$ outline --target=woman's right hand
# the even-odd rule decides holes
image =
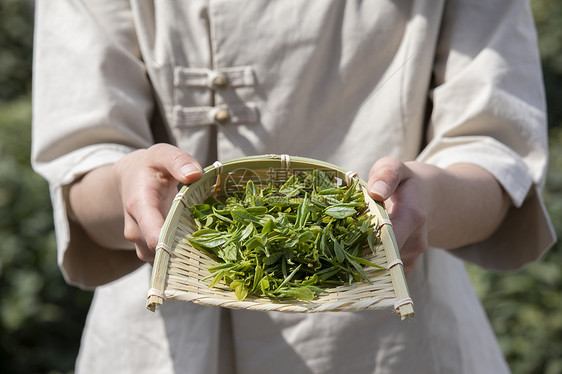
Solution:
[[[135,245],[137,256],[146,263],[153,261],[161,227],[176,194],[178,182],[188,184],[197,181],[202,175],[202,168],[192,156],[169,144],[158,144],[149,148],[132,152],[115,164],[115,169],[119,183],[118,187],[122,202],[124,217],[124,237]]]
[[[134,244],[137,256],[143,261],[151,263],[153,262],[161,228],[177,191],[178,182],[189,184],[198,180],[202,175],[202,168],[192,156],[169,144],[157,144],[147,149],[141,149],[128,154],[114,164],[96,169],[85,175],[83,179],[73,185],[70,191],[70,202],[77,220],[93,240],[103,246],[111,248],[123,248],[125,240]]]

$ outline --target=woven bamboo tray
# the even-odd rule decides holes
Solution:
[[[280,301],[248,296],[244,301],[239,301],[227,286],[208,287],[212,279],[202,280],[209,275],[208,268],[217,263],[190,245],[185,237],[197,230],[188,206],[201,203],[212,194],[218,198],[243,188],[250,178],[255,184],[284,183],[293,173],[320,169],[334,180],[350,185],[357,174],[318,160],[285,155],[265,155],[235,159],[222,163],[218,162],[206,168],[201,179],[192,185],[182,187],[175,199],[164,223],[157,246],[150,287],[147,298],[147,309],[154,311],[167,300],[182,300],[210,306],[263,311],[302,312],[354,311],[388,309],[394,308],[395,312],[404,319],[413,317],[414,312],[396,242],[390,221],[383,205],[368,197],[365,181],[358,181],[378,228],[381,241],[374,254],[370,253],[364,257],[387,270],[364,268],[371,282],[362,281],[333,288],[311,301],[292,300]]]

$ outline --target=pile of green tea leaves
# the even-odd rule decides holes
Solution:
[[[362,280],[369,280],[363,266],[381,267],[361,257],[364,251],[374,251],[378,240],[378,233],[371,221],[371,215],[364,214],[367,208],[362,191],[357,188],[357,182],[350,186],[337,187],[322,171],[293,175],[281,187],[270,184],[265,188],[259,188],[250,180],[239,194],[228,197],[224,203],[210,196],[203,204],[191,206],[191,211],[198,229],[188,239],[192,246],[204,252],[217,261],[218,265],[209,268],[212,288],[222,281],[227,284],[239,300],[243,300],[249,295],[274,299],[289,299],[312,300],[325,289]]]

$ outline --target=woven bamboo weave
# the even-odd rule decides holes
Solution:
[[[363,281],[332,288],[311,301],[291,300],[280,301],[248,296],[245,300],[239,301],[229,287],[219,284],[211,288],[208,268],[217,262],[191,246],[186,237],[197,230],[188,206],[201,203],[211,195],[220,198],[243,188],[250,178],[256,185],[266,185],[270,183],[284,183],[292,174],[317,169],[323,171],[334,180],[350,185],[357,175],[325,162],[301,157],[282,155],[264,155],[241,158],[222,163],[218,162],[206,168],[202,178],[194,184],[182,187],[172,205],[160,234],[147,301],[147,308],[153,311],[167,300],[181,300],[211,306],[262,311],[301,312],[327,312],[393,309],[403,320],[414,316],[413,302],[410,297],[391,224],[383,205],[371,199],[365,189],[365,181],[358,180],[380,236],[380,243],[374,252],[364,256],[373,263],[383,266],[386,270],[367,267],[365,271],[371,282]]]

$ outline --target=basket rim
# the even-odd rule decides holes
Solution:
[[[265,154],[259,155],[248,156],[230,159],[229,160],[212,164],[204,168],[204,172],[206,172],[217,169],[217,163],[218,163],[224,166],[229,165],[245,164],[255,162],[266,162],[277,163],[280,161],[285,162],[289,165],[296,163],[308,164],[316,166],[322,166],[331,169],[337,170],[345,174],[347,171],[337,165],[320,160],[301,156],[296,156],[284,154]]]
[[[204,168],[202,178],[192,184],[184,186],[189,187],[204,183],[210,178],[223,173],[232,171],[241,168],[251,169],[253,167],[277,167],[281,164],[282,167],[288,169],[302,168],[309,168],[314,169],[323,168],[338,172],[340,177],[348,179],[346,182],[350,182],[352,178],[358,178],[360,186],[366,186],[366,182],[358,176],[358,174],[352,171],[348,171],[334,164],[311,158],[299,156],[290,156],[286,154],[265,154],[231,159],[223,162],[218,161]]]

